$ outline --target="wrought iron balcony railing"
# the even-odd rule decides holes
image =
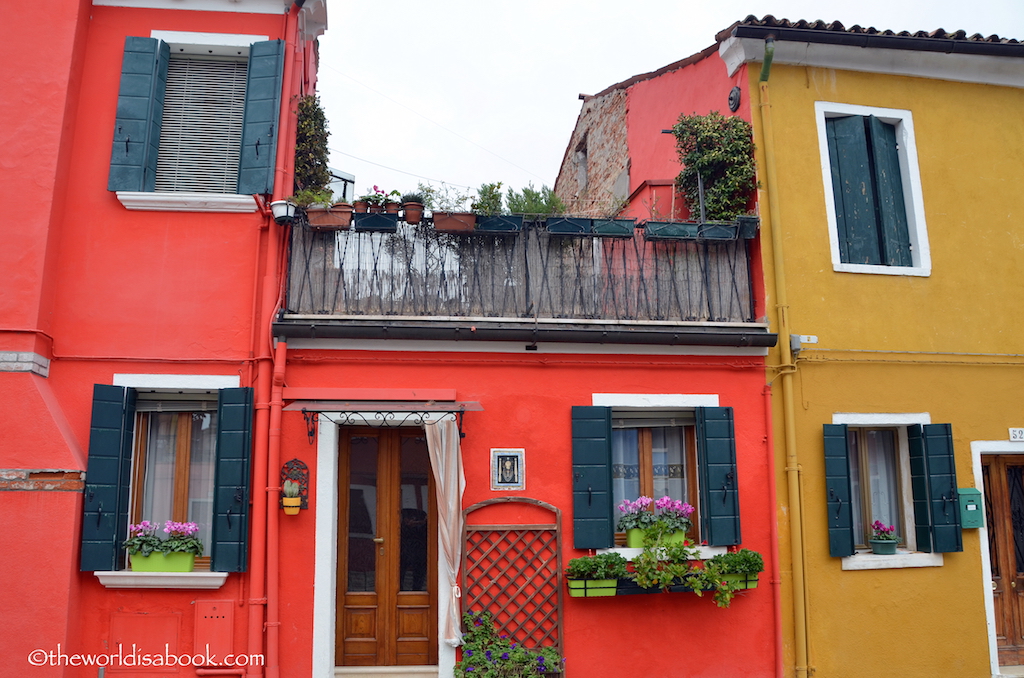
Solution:
[[[318,322],[375,317],[392,317],[421,320],[481,319],[574,323],[639,324],[754,323],[754,307],[749,254],[750,240],[645,240],[640,232],[626,238],[559,236],[529,224],[521,232],[500,235],[439,233],[428,225],[411,226],[400,222],[396,233],[363,232],[352,230],[320,232],[296,225],[292,235],[287,305],[281,321],[300,321],[315,316]]]

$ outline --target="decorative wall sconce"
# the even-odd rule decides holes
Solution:
[[[280,476],[281,480],[282,492],[280,503],[286,515],[297,515],[300,509],[308,509],[308,490],[309,472],[307,464],[296,458],[285,463],[282,468]]]

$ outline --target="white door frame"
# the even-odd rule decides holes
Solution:
[[[334,678],[336,662],[335,656],[338,524],[338,483],[339,425],[331,421],[342,417],[340,412],[320,412],[318,419],[318,440],[317,444],[315,520],[314,588],[312,660],[314,678]],[[437,592],[438,630],[443,628],[452,594],[451,587],[442,568],[438,568]],[[438,632],[438,676],[452,675],[455,662],[455,648],[446,644]],[[392,421],[400,421],[407,412],[396,412]],[[366,418],[367,422],[373,422],[373,415]],[[435,537],[439,541],[439,532]]]
[[[979,529],[981,564],[981,583],[983,587],[986,621],[988,634],[991,673],[994,678],[1001,675],[998,659],[998,650],[996,636],[996,624],[994,606],[994,599],[991,586],[991,567],[988,525],[986,516],[985,526]],[[976,488],[980,490],[983,498],[985,493],[984,480],[982,472],[982,455],[1024,455],[1024,443],[1004,441],[971,441],[972,467]]]

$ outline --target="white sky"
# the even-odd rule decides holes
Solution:
[[[355,175],[357,196],[375,184],[388,191],[410,192],[419,182],[477,188],[483,182],[500,181],[516,190],[528,184],[552,186],[581,106],[580,93],[592,94],[632,76],[654,70],[713,45],[715,34],[748,15],[841,22],[848,28],[856,24],[897,31],[945,30],[1024,39],[1024,0],[706,0],[653,0],[568,2],[563,0],[328,0],[329,27],[320,44],[319,92],[330,123],[331,167]]]

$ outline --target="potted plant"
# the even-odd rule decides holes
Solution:
[[[615,596],[618,579],[627,577],[626,560],[621,554],[612,552],[590,556],[571,559],[565,571],[570,597],[594,597]]]
[[[692,574],[693,567],[690,561],[695,561],[700,557],[696,546],[685,540],[681,542],[668,543],[660,545],[648,540],[641,553],[633,558],[631,578],[641,589],[659,589],[666,592],[672,586],[682,587],[687,586],[686,578]]]
[[[404,221],[408,224],[413,225],[417,225],[421,222],[424,209],[425,198],[423,194],[418,192],[404,194],[401,198]]]
[[[298,515],[303,500],[300,496],[300,488],[299,483],[290,479],[284,481],[282,488],[282,504],[285,515]]]
[[[387,192],[374,185],[371,192],[361,197],[355,202],[366,202],[368,206],[368,213],[362,214],[357,209],[354,219],[354,229],[360,231],[393,232],[397,231],[398,214],[397,203],[393,200],[399,196],[397,189]],[[386,208],[390,204],[396,205],[393,209]]]
[[[289,199],[301,208],[305,214],[310,228],[314,230],[343,230],[349,227],[351,220],[352,207],[343,202],[336,205],[332,205],[334,195],[330,189],[322,188],[306,188],[298,191]]]
[[[626,533],[627,546],[633,548],[643,547],[644,530],[655,522],[656,518],[649,508],[654,501],[649,497],[641,496],[635,501],[623,500],[617,507],[622,514],[617,522],[617,530]]]
[[[679,500],[674,500],[666,495],[654,502],[656,520],[647,530],[652,533],[656,542],[663,543],[683,542],[692,526],[690,517],[694,511],[694,506]]]
[[[477,216],[477,230],[498,233],[512,233],[522,231],[523,215],[513,215],[503,210],[502,182],[482,184],[477,193],[477,199],[472,202],[471,209]]]
[[[163,531],[169,536],[162,540],[156,537],[157,526],[149,521],[143,521],[136,525],[129,526],[129,538],[123,543],[130,557],[133,571],[166,572],[189,572],[193,570],[195,557],[203,553],[203,543],[195,536],[199,527],[193,522],[184,523],[167,520]]]
[[[762,555],[756,552],[745,548],[737,551],[714,556],[705,563],[705,569],[710,566],[726,580],[736,582],[739,589],[749,589],[757,587],[759,573],[764,570],[764,561]]]
[[[463,617],[464,632],[461,648],[461,656],[454,666],[454,677],[459,678],[524,678],[560,674],[563,661],[554,648],[549,646],[529,648],[505,634],[498,633],[490,613],[482,611],[477,613],[466,613]]]
[[[873,553],[881,555],[894,555],[900,540],[894,525],[886,525],[880,521],[876,520],[872,525],[872,535],[869,541]]]

